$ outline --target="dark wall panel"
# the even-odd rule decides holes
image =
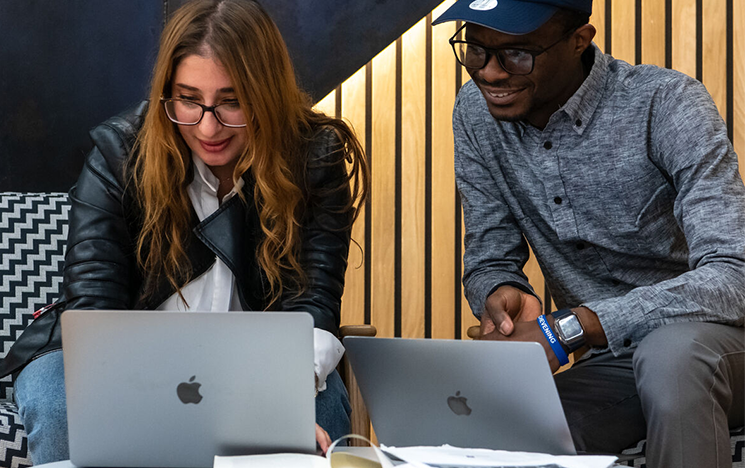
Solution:
[[[322,98],[364,65],[387,46],[435,8],[443,0],[356,0],[352,1],[326,0],[307,0],[287,1],[263,0],[264,5],[282,32],[291,54],[301,86],[305,88],[316,101]]]
[[[416,23],[433,10],[443,0],[258,0],[277,24],[288,46],[301,87],[310,94],[314,101],[320,100]],[[165,0],[169,15],[187,0]]]
[[[171,14],[185,0],[0,0],[0,191],[66,191],[74,184],[90,145],[88,132],[91,127],[146,97],[149,79],[165,14]],[[357,0],[349,2],[334,0],[260,0],[277,23],[288,45],[301,85],[316,100],[322,98],[433,9],[441,0]]]
[[[95,1],[81,0],[1,0],[0,10],[0,191],[67,191],[76,179],[90,145],[87,132],[92,126],[144,98],[163,20],[163,3],[159,0]]]

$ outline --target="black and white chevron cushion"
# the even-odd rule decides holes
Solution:
[[[0,302],[0,317],[2,321],[0,328],[0,358],[5,356],[13,343],[31,321],[31,314],[39,308],[54,301],[58,297],[61,284],[65,242],[67,233],[69,205],[67,193],[9,193],[0,193]],[[0,401],[12,401],[12,387],[8,377],[0,380]]]
[[[59,295],[70,204],[65,193],[0,193],[0,321],[0,358],[4,357],[12,345],[29,323],[35,310],[54,301]],[[28,451],[28,444],[25,430],[12,399],[12,384],[10,376],[0,380],[0,468],[19,468],[32,466]]]
[[[15,405],[8,403],[0,403],[0,466],[10,468],[14,468],[29,467],[33,465],[28,452],[26,432],[18,414]]]
[[[737,431],[731,434],[731,439],[733,459],[733,468],[745,468],[745,426]]]
[[[730,431],[730,436],[732,459],[732,468],[745,468],[745,460],[742,453],[745,452],[745,427]],[[638,444],[623,451],[624,456],[631,458],[618,464],[618,465],[639,468],[647,468],[645,457],[646,440],[642,440]]]

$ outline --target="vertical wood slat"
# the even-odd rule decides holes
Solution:
[[[706,0],[703,4],[702,18],[703,22],[702,40],[703,48],[702,81],[712,96],[722,117],[727,118],[727,80],[726,33],[727,15],[726,0]]]
[[[455,75],[454,56],[448,40],[456,31],[455,21],[432,27],[432,73],[433,81],[432,86],[432,216],[431,229],[432,233],[431,286],[432,296],[431,300],[432,338],[456,338],[453,319],[455,299],[454,281],[459,280],[455,276],[455,180],[453,168],[453,152],[452,113],[455,97]],[[437,19],[454,1],[449,0],[433,11],[432,17]]]
[[[733,78],[733,102],[734,106],[733,119],[733,136],[734,146],[739,158],[739,167],[741,175],[745,180],[745,54],[741,51],[745,50],[745,2],[738,0],[733,1],[733,47],[734,51]]]
[[[458,231],[460,234],[460,238],[456,240],[458,244],[460,255],[456,260],[459,268],[458,270],[459,274],[456,280],[459,287],[457,294],[460,297],[458,302],[460,306],[457,315],[460,319],[460,334],[455,338],[464,339],[470,339],[467,334],[470,327],[479,325],[479,321],[474,315],[466,296],[462,281],[462,277],[464,270],[463,255],[465,251],[465,245],[464,240],[466,232],[462,207],[458,201],[456,208],[456,212],[458,212],[458,217],[455,223],[460,225]],[[460,76],[461,85],[467,83],[470,79],[467,69],[456,62],[456,69]],[[461,31],[459,39],[465,39],[465,32]]]
[[[623,60],[631,64],[635,64],[635,2],[632,0],[615,0],[612,4],[612,54],[615,58]]]
[[[345,290],[342,302],[342,324],[365,324],[365,284],[366,280],[364,260],[365,240],[365,209],[363,205],[352,230],[352,242],[350,249],[345,280]],[[342,116],[353,128],[363,148],[366,142],[366,109],[365,105],[366,95],[366,71],[364,66],[345,82],[342,87]]]
[[[540,269],[540,267],[531,248],[529,259],[523,269],[524,272],[528,278],[530,283],[533,287],[535,292],[545,305],[546,298],[544,292],[544,278]]]
[[[642,63],[656,65],[665,68],[665,0],[642,0]]]
[[[462,285],[461,286],[461,339],[468,339],[467,334],[468,328],[479,324],[479,322],[474,315],[466,298]],[[463,224],[461,232],[465,233],[465,225]],[[463,265],[461,257],[461,271],[463,271]],[[463,223],[463,216],[461,214],[461,223]],[[465,251],[465,247],[462,247],[461,252]],[[463,246],[463,239],[461,239],[461,245]]]
[[[403,35],[402,90],[402,156],[401,173],[402,187],[401,214],[402,232],[401,247],[402,319],[402,337],[424,337],[425,235],[425,162],[426,74],[426,20],[421,20]]]
[[[372,257],[371,312],[372,324],[377,327],[379,337],[394,337],[395,247],[395,235],[393,227],[395,223],[396,121],[396,44],[393,43],[373,59],[373,82],[372,86],[373,102],[372,116],[373,130],[372,153],[369,158],[373,161],[371,190],[373,199],[372,208],[372,219],[371,248]]]
[[[595,0],[593,3],[593,10],[590,18],[590,22],[596,29],[596,34],[593,40],[600,49],[601,51],[606,52],[605,41],[605,0]]]
[[[673,42],[672,47],[672,64],[673,68],[692,77],[696,78],[696,0],[673,0],[672,5],[673,9],[672,14],[672,26],[673,30],[672,35]]]
[[[334,90],[321,100],[315,104],[314,109],[317,111],[333,117],[335,114],[336,94],[336,90]]]

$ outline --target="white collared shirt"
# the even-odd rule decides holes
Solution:
[[[214,264],[205,272],[185,285],[181,291],[186,303],[175,293],[156,309],[161,310],[196,311],[239,311],[243,310],[240,302],[233,272],[217,255]],[[196,169],[193,180],[188,187],[188,194],[200,222],[216,211],[220,204],[217,195],[219,181],[199,157],[192,154],[192,160]],[[326,387],[326,378],[336,367],[344,352],[343,346],[334,335],[325,330],[314,328],[314,369],[318,379],[318,390],[323,391]],[[233,188],[222,200],[226,201],[238,194],[245,182],[240,178]]]

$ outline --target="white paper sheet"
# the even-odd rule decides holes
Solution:
[[[215,456],[213,466],[215,468],[329,468],[329,463],[327,459],[320,456],[286,453],[280,454],[259,455],[239,456]]]
[[[572,456],[559,456],[537,453],[503,451],[497,450],[460,448],[447,445],[436,447],[388,447],[381,445],[382,450],[415,466],[427,465],[436,467],[440,466],[469,468],[474,467],[532,467],[557,466],[563,468],[607,468],[613,465],[617,458],[613,456],[580,455]]]

